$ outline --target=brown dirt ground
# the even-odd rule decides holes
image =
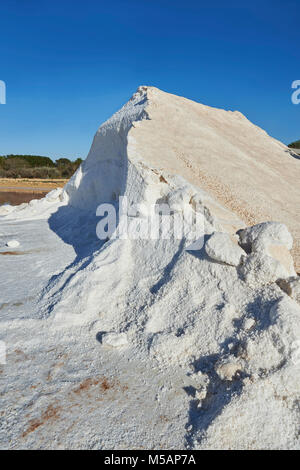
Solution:
[[[63,187],[67,183],[68,179],[42,179],[10,178],[0,178],[0,191],[7,191],[11,188],[15,191],[18,187],[20,191],[28,189],[32,189],[32,188],[40,190],[51,190],[59,187]]]
[[[21,178],[17,179],[11,178],[0,178],[0,205],[6,203],[13,205],[18,205],[22,203],[27,203],[33,199],[39,199],[43,197],[52,190],[65,185],[68,180],[64,179],[47,180],[45,179],[29,179]]]

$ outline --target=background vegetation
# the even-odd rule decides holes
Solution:
[[[288,145],[288,147],[293,148],[300,149],[300,140],[299,140],[297,141],[296,141]]]
[[[48,179],[66,178],[70,178],[82,162],[82,159],[78,158],[74,162],[66,158],[58,158],[55,162],[48,157],[28,155],[6,155],[4,156],[0,156],[0,177],[5,178],[44,178]]]

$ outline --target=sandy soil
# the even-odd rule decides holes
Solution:
[[[3,190],[1,187],[0,194],[0,205],[3,204],[18,205],[24,203],[28,203],[34,199],[40,199],[44,197],[50,190],[42,190],[44,191],[36,190]]]
[[[12,205],[17,205],[30,202],[33,199],[40,199],[46,195],[49,192],[59,187],[63,187],[68,180],[64,179],[46,180],[48,179],[29,179],[21,178],[17,179],[11,178],[0,178],[0,205],[3,204],[8,203]]]
[[[34,190],[49,191],[56,188],[64,186],[69,179],[54,179],[56,180],[48,179],[50,180],[44,179],[30,179],[20,178],[16,179],[12,178],[0,178],[0,191],[14,191],[18,190],[19,191]]]

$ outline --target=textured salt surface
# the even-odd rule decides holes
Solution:
[[[193,184],[206,190],[225,206],[236,213],[249,225],[269,220],[281,222],[288,226],[294,238],[294,247],[293,252],[297,268],[300,272],[300,161],[291,155],[291,151],[282,143],[268,136],[266,132],[253,124],[240,113],[210,107],[149,87],[147,91],[148,105],[146,109],[149,119],[142,121],[131,130],[129,136],[129,144],[132,137],[136,157],[140,156],[148,162],[166,171],[180,175]]]
[[[1,364],[1,415],[0,442],[2,448],[69,448],[114,449],[130,448],[197,449],[295,449],[299,448],[299,375],[300,305],[286,292],[297,292],[287,267],[291,239],[288,230],[278,223],[233,234],[245,226],[241,219],[213,197],[256,218],[256,203],[263,191],[260,183],[269,177],[271,153],[275,154],[275,161],[285,155],[285,147],[269,137],[239,114],[213,109],[142,86],[128,103],[98,130],[87,159],[65,188],[51,193],[45,199],[16,207],[0,207],[1,219],[0,251],[4,253],[7,240],[18,239],[26,255],[2,257],[0,318],[1,336],[7,347],[6,364]],[[142,202],[146,206],[156,201],[166,201],[174,208],[174,216],[183,217],[183,209],[200,210],[204,218],[204,247],[190,251],[191,240],[173,238],[153,240],[110,239],[104,243],[97,239],[95,209],[100,202],[115,202],[119,195],[126,195],[131,203]],[[284,200],[293,215],[298,196],[290,191]],[[291,172],[295,175],[298,169],[284,169],[282,192]],[[257,194],[253,199],[254,173],[258,173]],[[209,145],[220,141],[221,153],[213,151]],[[241,179],[232,183],[232,164]],[[278,190],[277,214],[281,214],[280,190]],[[250,187],[243,183],[243,167]],[[286,283],[283,291],[275,281]],[[227,162],[220,166],[220,155]]]

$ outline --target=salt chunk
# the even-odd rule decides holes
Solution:
[[[107,333],[102,336],[102,344],[108,346],[115,348],[122,347],[128,345],[128,341],[126,333],[121,333],[109,332],[111,333]]]
[[[200,401],[204,400],[206,397],[207,393],[207,389],[204,387],[199,390],[197,390],[195,394],[195,398],[199,400]]]
[[[293,277],[286,279],[280,279],[277,283],[282,290],[287,293],[290,297],[294,299],[300,304],[300,278],[299,276],[297,277]]]
[[[207,255],[211,258],[216,261],[225,263],[229,265],[236,266],[240,265],[241,257],[246,254],[242,248],[236,243],[232,240],[229,234],[220,232],[214,232],[206,243],[205,248]]]
[[[243,264],[239,267],[240,273],[244,280],[249,284],[254,286],[259,284],[264,285],[275,282],[279,279],[289,278],[294,273],[294,269],[288,271],[286,268],[287,263],[283,264],[277,259],[265,253],[261,252],[254,252],[247,256],[244,260]]]
[[[225,380],[232,381],[237,372],[241,370],[241,365],[237,363],[229,362],[216,366],[216,371],[219,376],[222,380]]]
[[[293,245],[293,239],[288,229],[284,224],[277,222],[264,222],[242,230],[238,232],[240,239],[241,246],[245,247],[246,250],[253,250],[258,248],[262,246],[266,246],[270,244],[281,244],[286,246],[290,250]]]
[[[6,245],[8,247],[12,248],[16,248],[21,244],[16,240],[11,240],[7,242]]]
[[[52,202],[59,201],[62,194],[63,190],[62,188],[56,188],[48,193],[45,197],[45,198],[48,202]]]
[[[243,323],[243,328],[246,330],[250,330],[255,324],[255,320],[252,318],[246,318]]]

